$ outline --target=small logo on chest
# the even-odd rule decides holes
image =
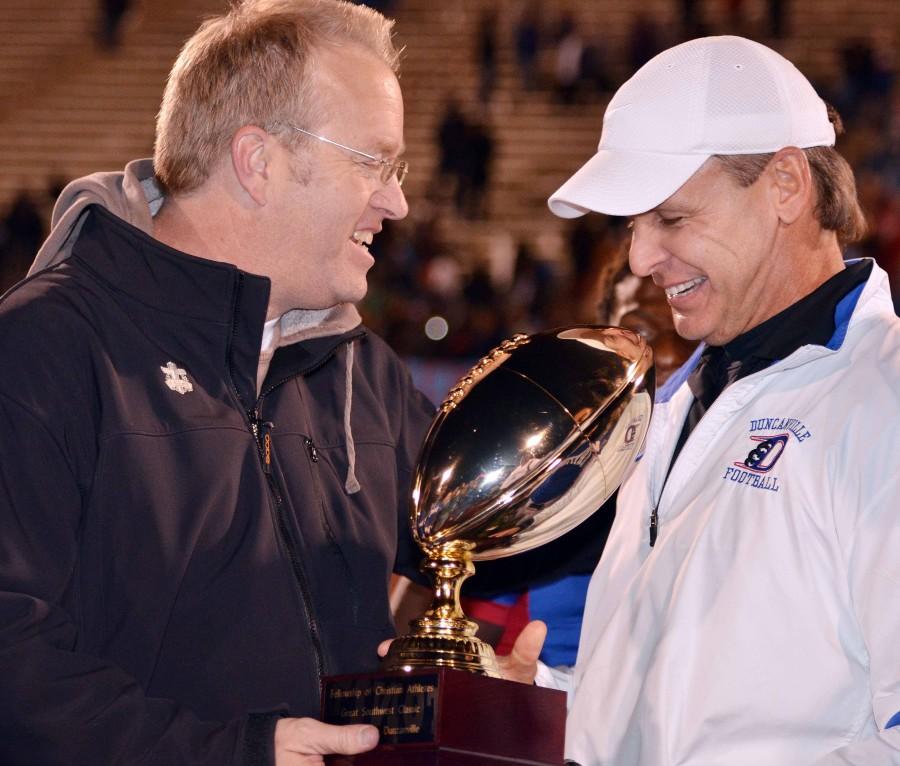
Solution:
[[[177,367],[174,362],[169,361],[165,366],[159,368],[165,374],[165,384],[172,390],[182,395],[193,391],[193,386],[188,377],[185,369]]]
[[[772,470],[783,453],[789,434],[780,434],[772,436],[750,436],[751,441],[757,442],[742,462],[735,462],[734,466],[762,474],[767,473]]]
[[[735,460],[730,466],[726,467],[722,479],[751,488],[776,492],[780,491],[779,476],[772,473],[784,454],[792,435],[799,444],[812,435],[802,422],[794,418],[762,418],[751,420],[748,437],[752,443],[743,460]]]

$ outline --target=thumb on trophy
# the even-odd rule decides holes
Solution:
[[[547,625],[538,619],[527,624],[516,639],[510,653],[505,656],[499,656],[497,660],[503,679],[529,684],[533,684],[537,671],[537,664],[547,633]]]
[[[394,639],[388,639],[383,641],[378,645],[377,649],[377,653],[379,657],[384,658],[387,654]]]
[[[353,755],[370,750],[378,743],[379,735],[378,729],[374,726],[357,724],[343,725],[332,725],[310,718],[282,718],[276,724],[274,737],[275,751],[275,766],[298,766],[323,762],[321,758],[315,757],[325,754],[338,754]]]

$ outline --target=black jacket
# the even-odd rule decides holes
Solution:
[[[409,478],[432,410],[387,345],[363,329],[279,348],[257,400],[255,376],[269,289],[269,280],[171,250],[99,207],[92,207],[70,258],[17,286],[0,306],[0,764],[246,764],[269,761],[275,714],[317,715],[321,675],[376,669],[376,643],[393,634],[387,590],[392,568],[411,573],[420,557],[406,529]],[[347,347],[354,343],[351,425],[361,492],[345,492],[348,452],[344,424]]]

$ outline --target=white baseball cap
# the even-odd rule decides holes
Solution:
[[[764,45],[736,36],[717,36],[691,40],[660,53],[644,65],[616,92],[605,112],[598,151],[549,198],[549,207],[555,215],[570,219],[592,211],[621,216],[637,215],[656,207],[678,190],[710,156],[767,153],[789,146],[801,148],[835,145],[835,132],[824,103],[807,80],[791,62]]]

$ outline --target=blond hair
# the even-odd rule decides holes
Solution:
[[[183,47],[169,75],[157,121],[154,161],[156,175],[171,194],[191,192],[205,182],[214,166],[227,151],[235,131],[246,125],[255,125],[283,136],[286,143],[298,143],[302,138],[282,125],[291,122],[307,124],[314,108],[312,70],[316,50],[327,46],[358,45],[371,52],[397,73],[400,55],[391,38],[393,22],[372,9],[339,0],[242,0],[225,14],[205,21]]]

